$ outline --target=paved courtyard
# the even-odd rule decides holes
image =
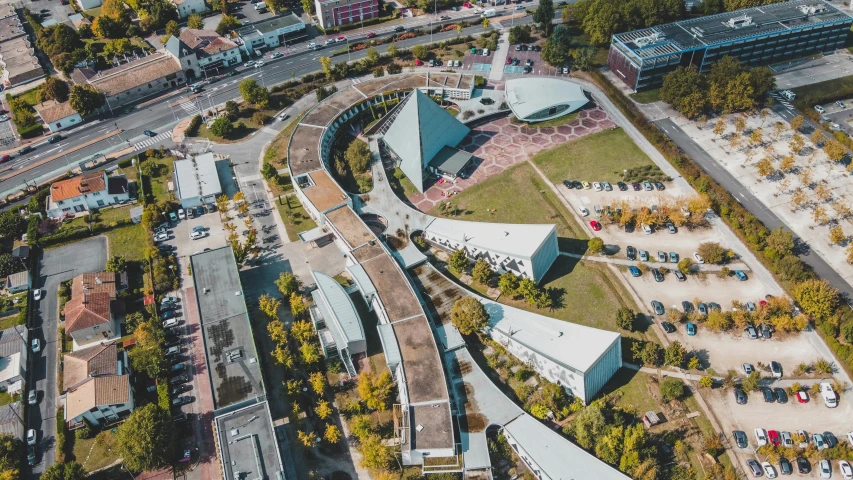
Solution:
[[[431,185],[423,194],[418,194],[409,200],[421,211],[427,211],[446,198],[481,182],[486,179],[528,159],[539,152],[552,149],[562,144],[592,133],[615,127],[615,123],[604,110],[593,104],[593,106],[580,111],[575,119],[563,125],[552,127],[532,127],[514,123],[507,117],[485,123],[473,129],[469,135],[460,143],[459,148],[472,153],[475,157],[472,165],[469,169],[470,175],[459,179],[454,183],[445,181]]]

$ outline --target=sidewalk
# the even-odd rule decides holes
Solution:
[[[560,255],[585,260],[624,266],[635,266],[641,262],[627,259],[615,258],[608,256],[588,255],[584,255],[564,252],[560,252]],[[733,271],[738,270],[749,271],[749,267],[745,264],[741,263],[734,263],[725,265],[695,264],[694,266],[697,270],[707,272],[718,272],[725,267]],[[669,268],[675,268],[675,264],[671,263],[647,262],[642,262],[648,266],[654,268],[664,267]]]

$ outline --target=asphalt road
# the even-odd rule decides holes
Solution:
[[[28,170],[0,183],[0,194],[10,193],[21,189],[26,183],[62,173],[78,163],[95,155],[113,152],[149,140],[143,133],[147,129],[159,134],[170,131],[180,119],[240,97],[238,83],[247,78],[255,78],[267,87],[286,82],[321,69],[319,58],[329,54],[338,49],[333,47],[317,51],[300,50],[296,45],[297,53],[274,60],[265,59],[265,66],[259,69],[237,67],[237,75],[209,85],[197,95],[190,95],[185,92],[162,99],[126,114],[104,120],[90,122],[67,133],[67,138],[53,145],[44,141],[36,145],[36,150],[22,157],[17,157],[3,167],[13,172],[49,156],[61,154],[118,128],[123,131],[119,134],[102,140]],[[394,43],[401,49],[407,49],[416,45],[430,42],[430,36],[426,35]],[[367,54],[364,50],[333,57],[334,62],[360,60]],[[436,33],[432,37],[433,42],[451,39],[460,35],[455,31]],[[482,26],[478,25],[463,30],[462,35],[474,35],[484,32]],[[172,145],[168,138],[155,143],[153,146]],[[385,53],[389,44],[376,47],[380,53]],[[514,23],[524,24],[532,21],[529,16]],[[9,175],[9,171],[3,171],[0,175]]]
[[[56,456],[56,431],[57,383],[58,321],[58,301],[57,292],[60,283],[69,280],[82,273],[102,271],[106,264],[107,246],[106,237],[97,237],[44,251],[39,260],[39,270],[35,278],[33,288],[44,289],[44,297],[34,305],[31,338],[41,338],[42,346],[41,352],[33,354],[29,374],[28,388],[35,384],[39,399],[38,408],[28,409],[27,428],[37,429],[40,448],[37,463],[32,470],[33,475],[40,475],[46,467],[54,463]]]
[[[777,216],[747,190],[741,186],[740,182],[721,166],[691,138],[668,118],[654,122],[670,139],[690,157],[699,164],[702,169],[735,197],[737,201],[769,229],[776,229],[781,227],[791,231]],[[849,306],[853,300],[853,288],[828,264],[817,254],[804,247],[805,253],[798,255],[802,260],[811,267],[818,276],[826,280],[844,296]],[[794,234],[795,241],[800,245],[801,240]]]

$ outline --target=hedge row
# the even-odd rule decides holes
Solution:
[[[41,135],[43,131],[43,127],[41,123],[35,123],[35,124],[25,127],[18,126],[16,127],[21,138],[33,138]]]
[[[683,154],[679,148],[655,125],[647,120],[630,100],[599,71],[592,71],[591,75],[612,101],[635,126],[683,176],[697,191],[708,196],[713,211],[718,214],[745,244],[755,253],[757,258],[770,270],[779,276],[783,259],[787,263],[798,263],[802,272],[798,279],[781,279],[780,284],[790,294],[795,281],[815,276],[807,264],[793,254],[783,256],[765,245],[764,241],[770,232],[763,224],[750,213],[724,188],[708,175],[689,157]],[[827,335],[823,328],[817,328],[821,335],[848,373],[853,369],[853,357],[849,348],[844,348],[833,335]],[[837,307],[835,315],[841,319],[847,318],[847,313]]]
[[[100,223],[94,224],[90,231],[89,227],[83,226],[61,229],[56,233],[41,238],[40,243],[44,248],[63,243],[84,239],[110,230],[114,228],[132,224],[131,220],[126,219],[104,224]]]
[[[64,463],[66,455],[66,445],[67,427],[64,420],[64,407],[60,406],[57,410],[56,417],[56,452],[55,463]]]

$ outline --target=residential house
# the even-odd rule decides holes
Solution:
[[[257,55],[262,50],[268,48],[275,48],[282,44],[293,43],[307,38],[306,26],[298,16],[291,14],[268,19],[237,29],[237,33],[243,42],[243,49],[247,56]]]
[[[239,46],[230,39],[218,35],[215,31],[195,29],[184,29],[181,33],[179,38],[171,37],[166,45],[166,50],[188,67],[198,65],[201,69],[191,75],[189,70],[185,70],[188,76],[216,75],[221,68],[227,68],[243,62]],[[189,61],[192,55],[195,55],[195,62]]]
[[[122,175],[108,177],[105,171],[87,173],[51,184],[50,194],[46,200],[47,204],[46,209],[48,217],[59,219],[89,210],[129,201],[128,183],[126,178]]]
[[[320,24],[324,29],[357,23],[366,20],[379,17],[379,0],[314,0],[316,14]]]
[[[217,160],[213,153],[208,153],[177,161],[174,164],[173,178],[175,187],[175,194],[184,209],[204,205],[213,205],[217,196],[221,195],[222,191],[217,169]],[[224,158],[221,162],[228,162]]]
[[[168,90],[185,85],[186,77],[180,63],[168,53],[158,52],[132,60],[119,66],[103,71],[97,71],[92,68],[75,69],[71,76],[74,83],[82,85],[88,84],[105,94],[106,108],[111,111],[122,106],[153,96],[158,96]]]
[[[96,8],[102,5],[102,0],[76,0],[78,4],[82,10],[87,10],[91,9]]]
[[[126,272],[117,273],[113,272],[88,272],[77,276],[72,280],[71,289],[71,297],[74,298],[89,293],[107,293],[111,300],[116,300],[118,293],[124,290],[128,287],[128,281]]]
[[[7,435],[25,442],[24,434],[25,435],[26,424],[24,416],[24,407],[22,401],[17,401],[6,405],[0,406],[0,435]]]
[[[65,305],[64,311],[65,321],[65,332],[71,336],[74,343],[74,350],[88,346],[93,343],[100,342],[114,337],[117,330],[113,315],[112,302],[108,293],[102,292],[86,293],[71,298]]]
[[[51,132],[57,132],[70,127],[82,123],[82,117],[71,107],[70,102],[58,102],[55,100],[49,100],[38,104],[33,107]]]
[[[26,270],[25,270],[9,275],[6,279],[6,289],[11,293],[19,293],[28,290],[31,286],[31,274]]]
[[[170,0],[176,7],[180,19],[183,19],[194,13],[202,13],[209,10],[204,0]]]
[[[120,375],[127,372],[127,363],[125,351],[119,355],[115,341],[102,344],[98,344],[63,355],[63,385],[65,390],[72,390],[93,377],[111,376]]]
[[[27,363],[29,352],[29,336],[26,326],[20,325],[0,331],[0,391],[11,393],[18,393],[23,391],[25,383]]]
[[[134,410],[134,401],[131,388],[129,374],[90,377],[80,384],[68,390],[65,403],[65,419],[68,427],[72,429],[84,426],[84,420],[91,425],[102,427],[116,423],[125,419]]]

